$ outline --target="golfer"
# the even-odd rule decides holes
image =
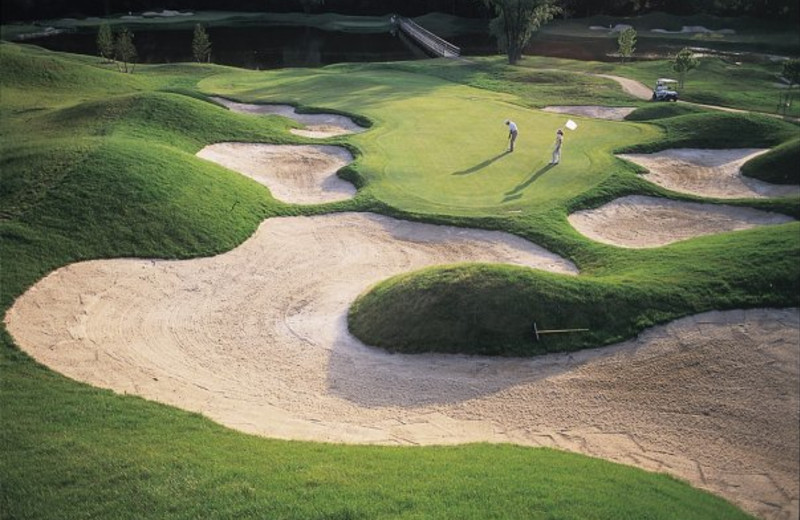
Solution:
[[[514,145],[518,135],[518,130],[517,126],[514,122],[510,120],[506,120],[505,123],[509,128],[509,146],[508,151],[513,153],[514,149]]]
[[[552,154],[552,159],[550,163],[554,165],[559,163],[561,158],[561,150],[563,142],[563,131],[559,128],[556,133],[556,138]]]

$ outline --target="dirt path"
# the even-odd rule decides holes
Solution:
[[[651,100],[653,93],[653,89],[646,86],[635,80],[613,75],[601,74],[595,74],[596,76],[614,80],[620,84],[624,91],[639,99],[646,100]]]
[[[344,166],[352,162],[353,158],[349,151],[341,147],[317,145],[273,145],[253,143],[217,143],[203,148],[197,155],[201,157],[243,174],[268,187],[276,199],[291,203],[308,204],[330,202],[352,198],[356,192],[355,187],[350,183],[339,178],[335,173]]]
[[[644,196],[625,196],[595,209],[575,212],[568,217],[573,227],[586,236],[599,242],[630,248],[644,248],[657,247],[699,236],[746,229],[766,225],[775,225],[793,221],[791,217],[780,214],[766,212],[749,208],[678,201]]]
[[[672,149],[652,154],[620,154],[619,157],[629,160],[648,169],[649,173],[643,177],[649,181],[673,191],[717,198],[761,198],[800,195],[800,186],[779,185],[767,183],[743,176],[739,170],[744,163],[769,150],[763,149],[738,149],[716,150],[692,149]]]

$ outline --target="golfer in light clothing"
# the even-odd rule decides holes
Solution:
[[[550,163],[554,165],[559,163],[561,158],[561,150],[563,142],[563,131],[559,128],[556,133],[556,138],[552,154],[552,159]]]
[[[514,149],[514,145],[518,135],[518,130],[517,126],[514,122],[510,120],[504,121],[509,128],[509,146],[508,151],[513,153]]]

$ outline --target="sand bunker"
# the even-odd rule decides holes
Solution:
[[[800,186],[775,185],[743,176],[740,172],[741,166],[750,159],[767,151],[763,149],[738,149],[716,150],[690,149],[673,149],[651,154],[622,154],[618,156],[648,168],[649,172],[644,178],[663,187],[679,192],[719,198],[760,198],[800,195]]]
[[[677,201],[643,196],[626,196],[596,209],[574,212],[568,218],[573,227],[586,236],[598,242],[629,248],[642,248],[657,247],[699,236],[752,228],[759,226],[781,224],[795,220],[788,216],[748,208]]]
[[[636,109],[636,107],[617,107],[595,106],[550,106],[542,108],[544,111],[596,118],[610,120],[615,120],[619,121],[624,120],[625,117]]]
[[[504,234],[409,223],[375,215],[340,214],[314,217],[277,218],[266,221],[246,244],[218,257],[184,261],[114,260],[85,262],[65,267],[47,276],[16,301],[5,321],[17,344],[43,364],[80,381],[199,412],[223,424],[247,432],[282,438],[377,444],[444,444],[485,441],[556,447],[671,474],[719,494],[766,518],[789,518],[798,511],[798,438],[800,323],[798,310],[709,313],[655,328],[633,341],[603,349],[531,359],[497,359],[469,356],[390,354],[360,345],[346,330],[346,309],[357,294],[384,277],[430,264],[470,259],[521,263],[572,273],[573,266],[517,238]]]
[[[341,147],[317,145],[273,145],[253,143],[217,143],[205,147],[197,153],[198,157],[206,159],[243,174],[268,187],[276,199],[287,202],[305,204],[330,202],[352,198],[356,192],[355,187],[350,183],[337,177],[336,172],[344,166],[352,162],[353,158],[349,151]]]
[[[732,29],[726,29],[712,30],[702,26],[682,26],[682,30],[669,30],[658,28],[651,29],[651,32],[658,33],[674,34],[689,33],[718,34],[734,34],[737,32]]]
[[[296,112],[295,108],[289,105],[266,104],[262,105],[237,103],[220,97],[210,97],[235,112],[257,115],[278,115],[292,119],[306,126],[304,130],[292,129],[290,133],[311,138],[324,138],[347,134],[362,132],[366,129],[352,121],[349,117],[333,114],[301,114]]]

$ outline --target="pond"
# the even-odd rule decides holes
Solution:
[[[242,26],[212,26],[207,29],[212,45],[212,62],[219,64],[251,69],[265,69],[289,67],[314,67],[346,62],[382,62],[420,59],[428,56],[423,51],[401,34],[371,30],[363,31],[348,31],[326,30],[311,26],[242,24]],[[618,47],[615,37],[580,37],[541,32],[534,34],[524,54],[560,58],[610,62],[619,60],[616,54]],[[139,63],[171,63],[192,61],[193,28],[133,28]],[[71,32],[63,32],[44,37],[24,39],[24,41],[52,50],[97,56],[97,30],[82,28]],[[463,56],[485,56],[497,53],[497,44],[487,31],[462,33],[448,36],[447,40],[461,48]],[[677,53],[687,43],[673,40],[649,37],[638,40],[634,59],[664,59]],[[708,54],[731,57],[739,61],[761,61],[771,56],[751,52],[738,52],[734,49],[741,45],[722,42],[704,42],[708,48],[694,50]]]
[[[381,62],[419,59],[427,56],[406,38],[387,32],[350,32],[322,30],[314,27],[273,26],[209,27],[207,32],[212,43],[212,61],[217,64],[253,69],[265,69],[287,67],[312,67],[345,62]],[[139,63],[167,63],[192,61],[193,29],[171,30],[133,30]],[[91,55],[98,55],[96,42],[97,32],[67,32],[45,37],[26,39],[24,43],[30,43],[52,50]],[[462,48],[462,53],[470,55],[487,55],[495,52],[496,44],[487,33],[453,36],[449,41]]]

